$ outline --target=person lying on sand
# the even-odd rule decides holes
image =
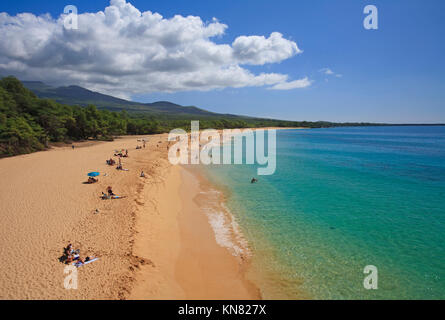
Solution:
[[[77,263],[84,264],[85,262],[80,256],[77,260]]]
[[[99,180],[93,177],[89,177],[87,183],[91,184],[94,183],[98,182]]]
[[[66,259],[66,263],[68,264],[74,261],[75,261],[79,260],[80,256],[78,253],[71,253],[73,254],[69,254]]]
[[[112,195],[108,195],[102,192],[101,200],[102,198],[102,200],[117,199],[122,199],[126,198],[126,196],[122,196],[114,195],[114,194]]]
[[[116,163],[115,160],[114,161],[111,157],[108,161],[107,159],[106,162],[108,165],[114,165]]]
[[[89,262],[94,262],[92,261],[99,259],[96,257],[88,256],[84,259],[80,259],[74,263],[72,264],[75,265],[77,267],[79,267],[83,265],[84,265]]]

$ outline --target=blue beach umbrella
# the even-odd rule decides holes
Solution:
[[[88,176],[93,177],[99,176],[101,174],[98,172],[91,172],[87,174]]]

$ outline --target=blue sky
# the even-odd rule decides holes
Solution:
[[[212,40],[216,43],[231,43],[240,35],[263,35],[267,37],[274,31],[282,33],[284,38],[295,41],[303,52],[277,63],[242,66],[256,75],[262,72],[287,74],[290,81],[307,77],[313,82],[308,87],[289,90],[270,90],[263,86],[235,88],[228,87],[203,92],[195,90],[170,93],[164,92],[139,93],[130,95],[135,100],[144,102],[167,100],[185,105],[195,105],[211,111],[295,120],[357,121],[403,123],[445,123],[445,63],[443,58],[445,26],[445,1],[407,1],[315,0],[283,0],[192,1],[174,0],[153,1],[131,0],[131,4],[141,11],[159,12],[166,19],[178,14],[199,16],[204,21],[212,21],[213,16],[228,26],[223,35]],[[6,12],[12,16],[22,12],[30,12],[37,15],[49,13],[54,17],[60,15],[65,5],[70,4],[76,5],[80,13],[101,11],[109,5],[109,1],[43,1],[8,0],[0,2],[0,12]],[[379,24],[377,30],[367,30],[363,28],[363,7],[373,3],[378,9]],[[330,68],[335,74],[328,75],[321,72],[323,68]]]

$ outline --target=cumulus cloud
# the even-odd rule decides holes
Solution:
[[[261,65],[277,63],[290,58],[302,52],[294,41],[285,39],[281,33],[273,32],[269,37],[259,36],[239,36],[230,44],[218,44],[211,38],[223,36],[228,26],[214,18],[211,22],[203,22],[200,17],[177,15],[168,19],[150,11],[142,12],[124,0],[111,0],[109,6],[103,11],[92,13],[83,13],[78,16],[78,30],[64,28],[65,14],[53,19],[50,15],[37,16],[27,13],[11,16],[6,13],[0,13],[0,74],[14,74],[22,79],[39,80],[59,84],[78,84],[98,91],[123,96],[139,93],[221,89],[226,87],[269,86],[273,88],[298,88],[301,80],[289,82],[289,75],[278,73],[263,73],[255,74],[247,69],[247,65]]]
[[[232,45],[235,57],[238,61],[255,65],[262,65],[266,63],[273,63],[282,61],[302,52],[297,46],[295,42],[284,39],[281,33],[273,32],[268,39],[263,36],[241,36],[235,39]]]
[[[305,78],[289,82],[284,82],[278,83],[275,85],[269,88],[269,89],[274,90],[289,90],[299,88],[304,88],[309,86],[313,83],[306,77]]]

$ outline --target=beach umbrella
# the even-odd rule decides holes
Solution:
[[[93,177],[99,176],[101,174],[98,172],[91,172],[87,174],[88,176]]]

